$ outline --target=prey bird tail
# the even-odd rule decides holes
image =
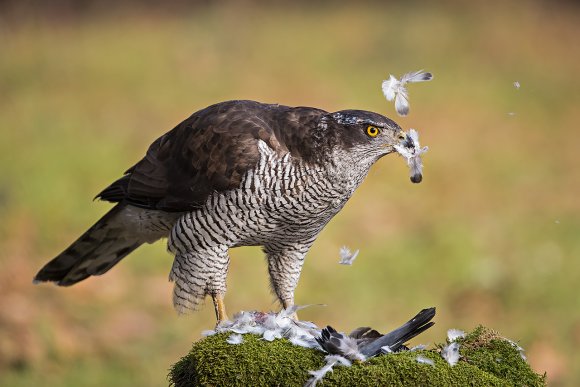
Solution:
[[[402,348],[405,343],[434,325],[435,323],[431,321],[435,315],[436,311],[434,307],[431,308],[423,309],[413,318],[398,328],[373,341],[367,345],[361,348],[361,353],[368,357],[375,356],[380,353],[382,347],[387,346],[394,352],[396,352]]]
[[[104,274],[122,259],[145,242],[136,235],[132,235],[126,232],[126,217],[124,213],[124,205],[118,204],[107,213],[71,245],[59,255],[46,264],[35,276],[34,283],[45,282],[54,282],[61,286],[69,286],[81,281],[90,276]]]

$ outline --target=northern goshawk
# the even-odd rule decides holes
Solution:
[[[306,254],[323,228],[342,208],[367,175],[371,166],[382,157],[395,151],[394,145],[409,144],[408,137],[394,121],[376,113],[358,110],[345,110],[332,113],[309,107],[292,107],[241,100],[219,103],[196,112],[152,144],[143,159],[126,171],[124,175],[101,192],[97,198],[117,204],[67,249],[44,266],[35,277],[36,282],[51,281],[63,286],[72,285],[90,276],[104,274],[123,258],[144,243],[151,243],[168,236],[168,248],[175,256],[169,278],[174,282],[174,306],[180,313],[198,307],[208,294],[213,298],[218,323],[227,319],[223,300],[229,263],[228,248],[242,246],[262,246],[267,258],[272,289],[285,309],[294,303],[294,293]]]

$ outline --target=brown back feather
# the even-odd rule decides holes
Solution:
[[[303,107],[295,108],[279,105],[269,105],[251,101],[229,101],[210,106],[195,113],[152,144],[144,158],[128,170],[125,175],[101,192],[96,198],[113,202],[123,202],[146,208],[170,211],[186,211],[200,207],[211,193],[224,191],[238,187],[244,174],[259,162],[258,140],[262,140],[277,152],[284,153],[288,152],[308,163],[320,162],[324,155],[323,148],[329,148],[334,137],[325,135],[319,125],[320,120],[327,112],[319,109]]]

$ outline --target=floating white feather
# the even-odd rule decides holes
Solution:
[[[403,75],[400,80],[392,75],[390,75],[388,80],[384,80],[382,84],[382,91],[388,101],[395,101],[395,109],[400,116],[405,116],[408,114],[410,105],[409,104],[408,92],[405,86],[408,83],[414,83],[428,81],[434,78],[431,73],[420,70],[415,72],[410,72]]]
[[[351,253],[351,251],[347,246],[343,246],[340,250],[339,252],[340,258],[339,264],[346,265],[352,265],[352,264],[356,258],[359,253],[359,250],[357,250],[353,253]]]

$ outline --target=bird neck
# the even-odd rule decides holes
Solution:
[[[335,181],[351,194],[354,192],[367,176],[371,167],[377,159],[341,149],[336,149],[333,153],[329,167],[327,167],[329,178]]]

